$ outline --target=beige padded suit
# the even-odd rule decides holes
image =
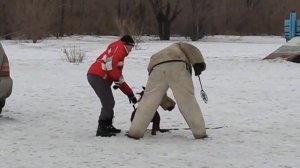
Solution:
[[[198,139],[206,137],[205,122],[201,110],[195,97],[193,83],[191,75],[191,64],[196,63],[204,63],[203,57],[200,51],[194,46],[188,43],[180,42],[171,45],[155,54],[151,57],[148,67],[149,76],[143,98],[139,103],[135,116],[131,124],[128,135],[133,138],[141,138],[144,134],[163,98],[169,88],[171,89],[180,111],[191,130],[195,139]]]

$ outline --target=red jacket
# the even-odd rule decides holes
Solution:
[[[109,82],[110,85],[112,85],[113,81],[119,81],[121,85],[120,86],[121,91],[128,96],[130,96],[134,95],[132,90],[127,84],[124,80],[122,73],[124,62],[125,57],[129,54],[126,48],[124,43],[120,40],[117,41],[112,43],[107,47],[107,48],[96,60],[90,67],[87,74],[91,74],[96,75],[101,77],[105,80]]]

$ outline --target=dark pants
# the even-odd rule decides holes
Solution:
[[[114,110],[113,110],[115,103],[114,97],[113,96],[111,87],[108,82],[101,78],[101,77],[94,75],[92,75],[88,74],[87,77],[88,81],[94,90],[96,94],[99,98],[101,102],[102,106],[100,115],[98,121],[103,121],[112,120],[114,115]]]

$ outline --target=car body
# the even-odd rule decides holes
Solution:
[[[0,44],[0,115],[2,111],[3,106],[4,107],[6,99],[7,98],[11,95],[13,83],[12,77],[11,79],[10,75],[10,70],[8,58],[4,51],[4,50],[1,43]]]

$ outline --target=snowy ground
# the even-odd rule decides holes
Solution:
[[[197,98],[204,115],[207,128],[222,127],[221,129],[207,129],[209,138],[202,140],[194,140],[192,134],[189,130],[181,130],[164,133],[152,136],[148,130],[143,139],[136,141],[123,136],[130,126],[129,118],[133,109],[128,102],[127,97],[119,91],[114,91],[116,101],[114,125],[122,129],[122,133],[115,137],[109,138],[95,137],[98,116],[101,104],[86,80],[86,72],[90,65],[109,43],[113,41],[116,37],[75,36],[57,40],[51,38],[36,44],[24,41],[1,41],[10,60],[11,74],[14,81],[13,93],[8,99],[0,120],[0,168],[117,168],[121,167],[126,168],[140,167],[145,168],[155,167],[178,168],[190,167],[197,168],[296,168],[300,167],[300,118],[299,109],[300,95],[299,91],[300,77],[299,64],[278,60],[264,61],[260,60],[286,42],[282,37],[247,37],[225,36],[207,37],[197,42],[191,42],[201,50],[207,63],[207,69],[201,76],[203,86],[209,98],[208,105],[202,101],[200,95],[200,86],[197,78],[193,77]],[[149,59],[152,54],[178,40],[160,41],[148,37],[144,42],[140,44],[140,49],[134,51],[127,57],[124,69],[125,78],[135,92],[139,92],[147,80],[146,67]],[[161,128],[183,128],[187,126],[177,107],[171,112],[165,112],[160,108]],[[67,63],[61,49],[75,46],[79,46],[85,52],[86,56],[84,63],[78,64]]]

